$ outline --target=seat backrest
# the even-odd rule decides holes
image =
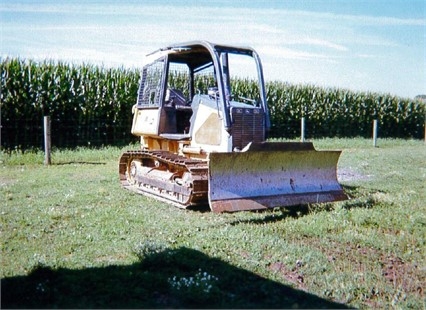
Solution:
[[[165,101],[169,104],[173,106],[183,106],[187,105],[187,101],[182,91],[181,91],[177,89],[168,89],[167,88]]]

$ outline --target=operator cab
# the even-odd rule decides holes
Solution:
[[[250,49],[221,46],[214,45],[207,42],[201,41],[199,42],[172,46],[157,51],[147,56],[148,64],[144,66],[138,96],[138,100],[135,108],[136,112],[143,115],[134,115],[143,117],[147,122],[146,126],[139,125],[134,121],[132,132],[137,135],[146,135],[160,137],[173,140],[181,140],[190,139],[191,127],[191,119],[199,101],[200,95],[213,101],[218,114],[223,121],[223,125],[226,130],[231,130],[232,124],[232,107],[245,108],[261,107],[264,113],[267,108],[260,62],[254,51]],[[248,83],[251,87],[245,87]],[[268,118],[266,124],[270,123]]]

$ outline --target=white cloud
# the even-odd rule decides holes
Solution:
[[[348,48],[342,45],[331,42],[330,41],[317,38],[308,38],[300,40],[300,43],[303,44],[318,46],[324,47],[340,51],[348,51]]]
[[[390,17],[385,17],[363,16],[358,16],[344,15],[340,18],[359,24],[381,27],[386,26],[426,26],[426,19],[406,19]]]
[[[296,60],[312,60],[319,59],[324,60],[329,62],[333,62],[339,57],[335,56],[332,56],[324,54],[307,52],[289,48],[285,47],[281,47],[273,45],[268,45],[257,48],[261,56],[275,58],[291,59]]]
[[[357,57],[367,59],[374,59],[379,57],[378,55],[374,54],[358,54]]]
[[[358,15],[343,14],[339,14],[323,12],[299,11],[292,11],[291,14],[294,16],[298,16],[310,20],[318,19],[336,22],[343,22],[353,24],[359,24],[367,26],[426,26],[426,19],[401,18],[382,16]],[[289,13],[287,10],[286,13]]]

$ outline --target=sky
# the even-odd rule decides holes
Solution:
[[[214,43],[251,46],[258,52],[262,60],[265,79],[269,81],[282,81],[294,84],[309,84],[323,87],[344,88],[356,91],[385,93],[410,98],[426,93],[426,0],[259,0],[210,1],[196,0],[125,0],[121,1],[83,0],[66,1],[56,0],[0,0],[0,58],[15,57],[38,60],[58,60],[73,63],[90,63],[116,67],[141,68],[146,54],[170,44],[196,40],[206,40]]]

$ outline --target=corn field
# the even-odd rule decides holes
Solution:
[[[288,120],[300,122],[301,117],[305,117],[308,125],[308,135],[315,138],[324,137],[371,137],[373,120],[378,119],[380,136],[390,138],[413,138],[420,139],[424,138],[425,115],[426,113],[425,104],[419,100],[406,99],[391,95],[367,92],[354,92],[349,90],[333,88],[323,88],[307,85],[292,85],[273,82],[267,85],[267,98],[271,111],[271,117],[274,128],[274,134],[280,136],[280,132],[287,132],[288,136],[300,136],[298,127],[290,124]]]
[[[1,93],[2,113],[1,117],[2,129],[2,146],[7,149],[15,148],[24,149],[31,147],[41,147],[43,143],[43,116],[50,115],[52,123],[52,145],[60,147],[73,147],[79,145],[128,144],[133,138],[129,135],[132,118],[131,107],[135,102],[139,78],[139,72],[125,69],[108,69],[90,65],[69,65],[62,63],[45,62],[41,63],[16,59],[6,59],[1,62]]]
[[[130,133],[132,118],[131,107],[136,102],[140,71],[121,68],[106,68],[87,64],[75,65],[45,61],[40,63],[30,60],[12,59],[1,59],[1,146],[6,149],[18,149],[39,148],[43,146],[43,116],[50,115],[52,122],[52,145],[56,147],[123,145],[136,140]],[[281,82],[268,82],[266,86],[268,103],[271,113],[272,129],[270,137],[293,138],[300,136],[300,118],[305,117],[307,124],[307,135],[312,138],[327,137],[370,137],[372,122],[375,118],[379,121],[380,137],[414,138],[423,139],[426,111],[424,102],[384,94],[357,92],[334,88],[323,88],[307,85],[293,85]],[[253,82],[248,80],[234,81],[235,96],[239,95],[249,97],[254,87]],[[179,85],[179,78],[174,76],[174,84]]]

